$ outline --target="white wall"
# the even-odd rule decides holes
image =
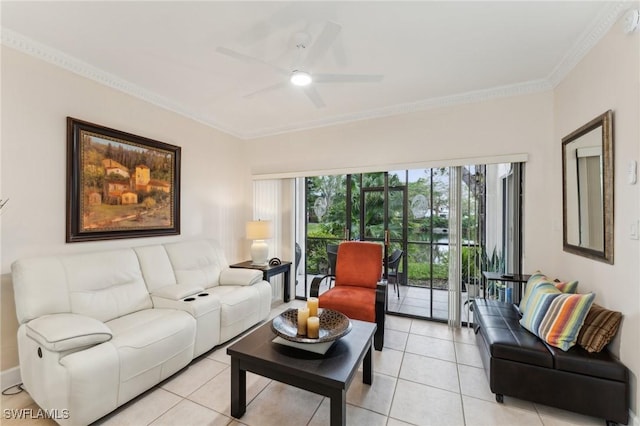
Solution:
[[[244,239],[244,224],[251,216],[251,183],[249,169],[244,159],[242,141],[203,125],[6,47],[1,48],[2,115],[2,139],[1,198],[10,198],[10,203],[2,210],[1,258],[2,288],[2,361],[0,369],[4,370],[18,365],[15,338],[17,328],[9,266],[15,259],[31,256],[101,250],[174,241],[204,236],[219,239],[225,249],[229,261],[243,260],[248,254],[249,242]],[[67,115],[76,118],[182,147],[181,178],[181,236],[163,237],[65,244],[66,120]]]
[[[68,245],[64,243],[65,119],[67,115],[182,146],[183,150],[182,199],[183,238],[207,233],[225,240],[231,261],[248,252],[248,242],[243,240],[244,222],[250,216],[248,175],[365,167],[392,169],[392,165],[528,153],[525,182],[524,231],[524,271],[542,270],[566,279],[579,278],[582,291],[596,290],[598,303],[625,313],[622,329],[612,348],[632,372],[632,409],[638,413],[637,377],[640,372],[639,342],[640,316],[640,255],[637,241],[628,239],[628,225],[640,216],[639,185],[625,185],[626,161],[639,158],[640,79],[638,33],[625,37],[616,25],[555,91],[442,108],[247,141],[244,145],[246,156],[242,158],[238,142],[231,137],[3,47],[2,54],[2,196],[12,198],[8,209],[2,213],[2,369],[18,364],[5,342],[15,334],[15,324],[8,323],[14,309],[7,267],[17,257],[157,243],[176,238],[161,238]],[[615,265],[608,265],[562,252],[561,137],[610,108],[615,111]]]
[[[525,189],[526,193],[524,234],[526,246],[524,264],[525,270],[539,267],[546,259],[546,233],[536,232],[543,227],[551,231],[544,216],[539,214],[537,206],[545,201],[549,185],[553,184],[548,176],[549,163],[553,156],[560,155],[560,148],[552,146],[553,130],[553,93],[546,92],[535,94],[494,100],[403,115],[252,140],[248,142],[253,161],[251,167],[253,174],[273,174],[308,170],[352,168],[380,166],[380,170],[389,170],[391,165],[451,160],[461,158],[487,157],[526,153],[529,157],[526,167]]]
[[[630,225],[640,219],[640,184],[631,185],[627,183],[627,166],[630,160],[638,161],[640,156],[640,30],[630,35],[624,34],[619,25],[615,25],[610,31],[571,72],[555,90],[554,105],[555,112],[554,141],[558,144],[556,156],[551,159],[550,176],[553,182],[562,182],[559,140],[609,109],[613,109],[614,162],[614,265],[609,265],[562,251],[562,230],[553,232],[549,238],[547,268],[555,275],[580,280],[579,291],[584,292],[592,291],[596,293],[596,303],[623,312],[624,316],[621,330],[611,346],[632,372],[632,409],[637,414],[640,401],[637,386],[640,373],[640,265],[640,241],[629,239]],[[547,194],[546,203],[553,211],[552,220],[561,220],[562,196],[561,187],[557,185]]]
[[[554,91],[463,105],[274,136],[249,141],[249,148],[253,154],[251,168],[253,175],[293,174],[297,172],[339,169],[394,169],[392,165],[524,153],[529,154],[525,172],[524,236],[524,272],[532,272],[539,269],[551,275],[566,279],[579,279],[581,292],[596,291],[596,303],[623,312],[624,321],[618,336],[610,347],[631,370],[631,408],[636,414],[640,405],[636,382],[640,373],[640,282],[640,256],[638,240],[629,240],[629,225],[640,218],[639,185],[626,185],[626,169],[628,160],[639,160],[640,122],[640,51],[638,31],[631,35],[623,35],[619,24],[615,26]],[[561,138],[608,109],[614,109],[615,161],[615,265],[609,265],[564,252],[562,248],[562,211]]]

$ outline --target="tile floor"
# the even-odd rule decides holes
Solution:
[[[347,424],[357,426],[437,425],[442,426],[473,425],[604,425],[604,420],[580,415],[507,397],[504,404],[497,404],[489,389],[471,329],[451,330],[444,324],[388,315],[384,351],[374,351],[374,380],[372,386],[364,385],[360,376],[356,376],[347,393]],[[95,425],[154,425],[200,426],[204,425],[295,426],[303,425],[316,426],[329,424],[329,399],[248,373],[247,378],[247,412],[239,421],[230,417],[230,361],[224,346],[207,354],[176,375],[95,423]],[[38,408],[24,391],[15,396],[2,396],[2,409]],[[49,420],[20,421],[3,418],[0,423],[8,425],[42,425],[55,424]],[[271,313],[272,317],[289,307],[296,307],[304,302],[294,301],[274,308]]]

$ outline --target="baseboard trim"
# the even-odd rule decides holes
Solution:
[[[15,367],[11,368],[0,372],[0,386],[3,391],[8,388],[19,384],[22,382],[21,377],[19,365]]]

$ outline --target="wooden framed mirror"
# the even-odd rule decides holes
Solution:
[[[609,110],[573,132],[562,139],[563,197],[563,247],[565,251],[613,264],[614,199],[613,186],[614,173],[613,152],[613,112]]]

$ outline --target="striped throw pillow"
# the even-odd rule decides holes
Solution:
[[[586,317],[583,325],[579,333],[577,343],[589,352],[600,352],[613,338],[617,332],[622,318],[621,312],[609,310],[595,303],[594,302]]]
[[[595,298],[595,293],[581,294],[563,294],[554,297],[538,329],[538,336],[551,345],[566,351],[576,344],[578,334],[591,307]]]
[[[549,283],[543,283],[544,285],[539,285],[541,291],[533,294],[529,299],[529,306],[524,312],[522,317],[520,320],[520,324],[526,329],[539,337],[538,330],[540,325],[554,298],[562,293]]]

